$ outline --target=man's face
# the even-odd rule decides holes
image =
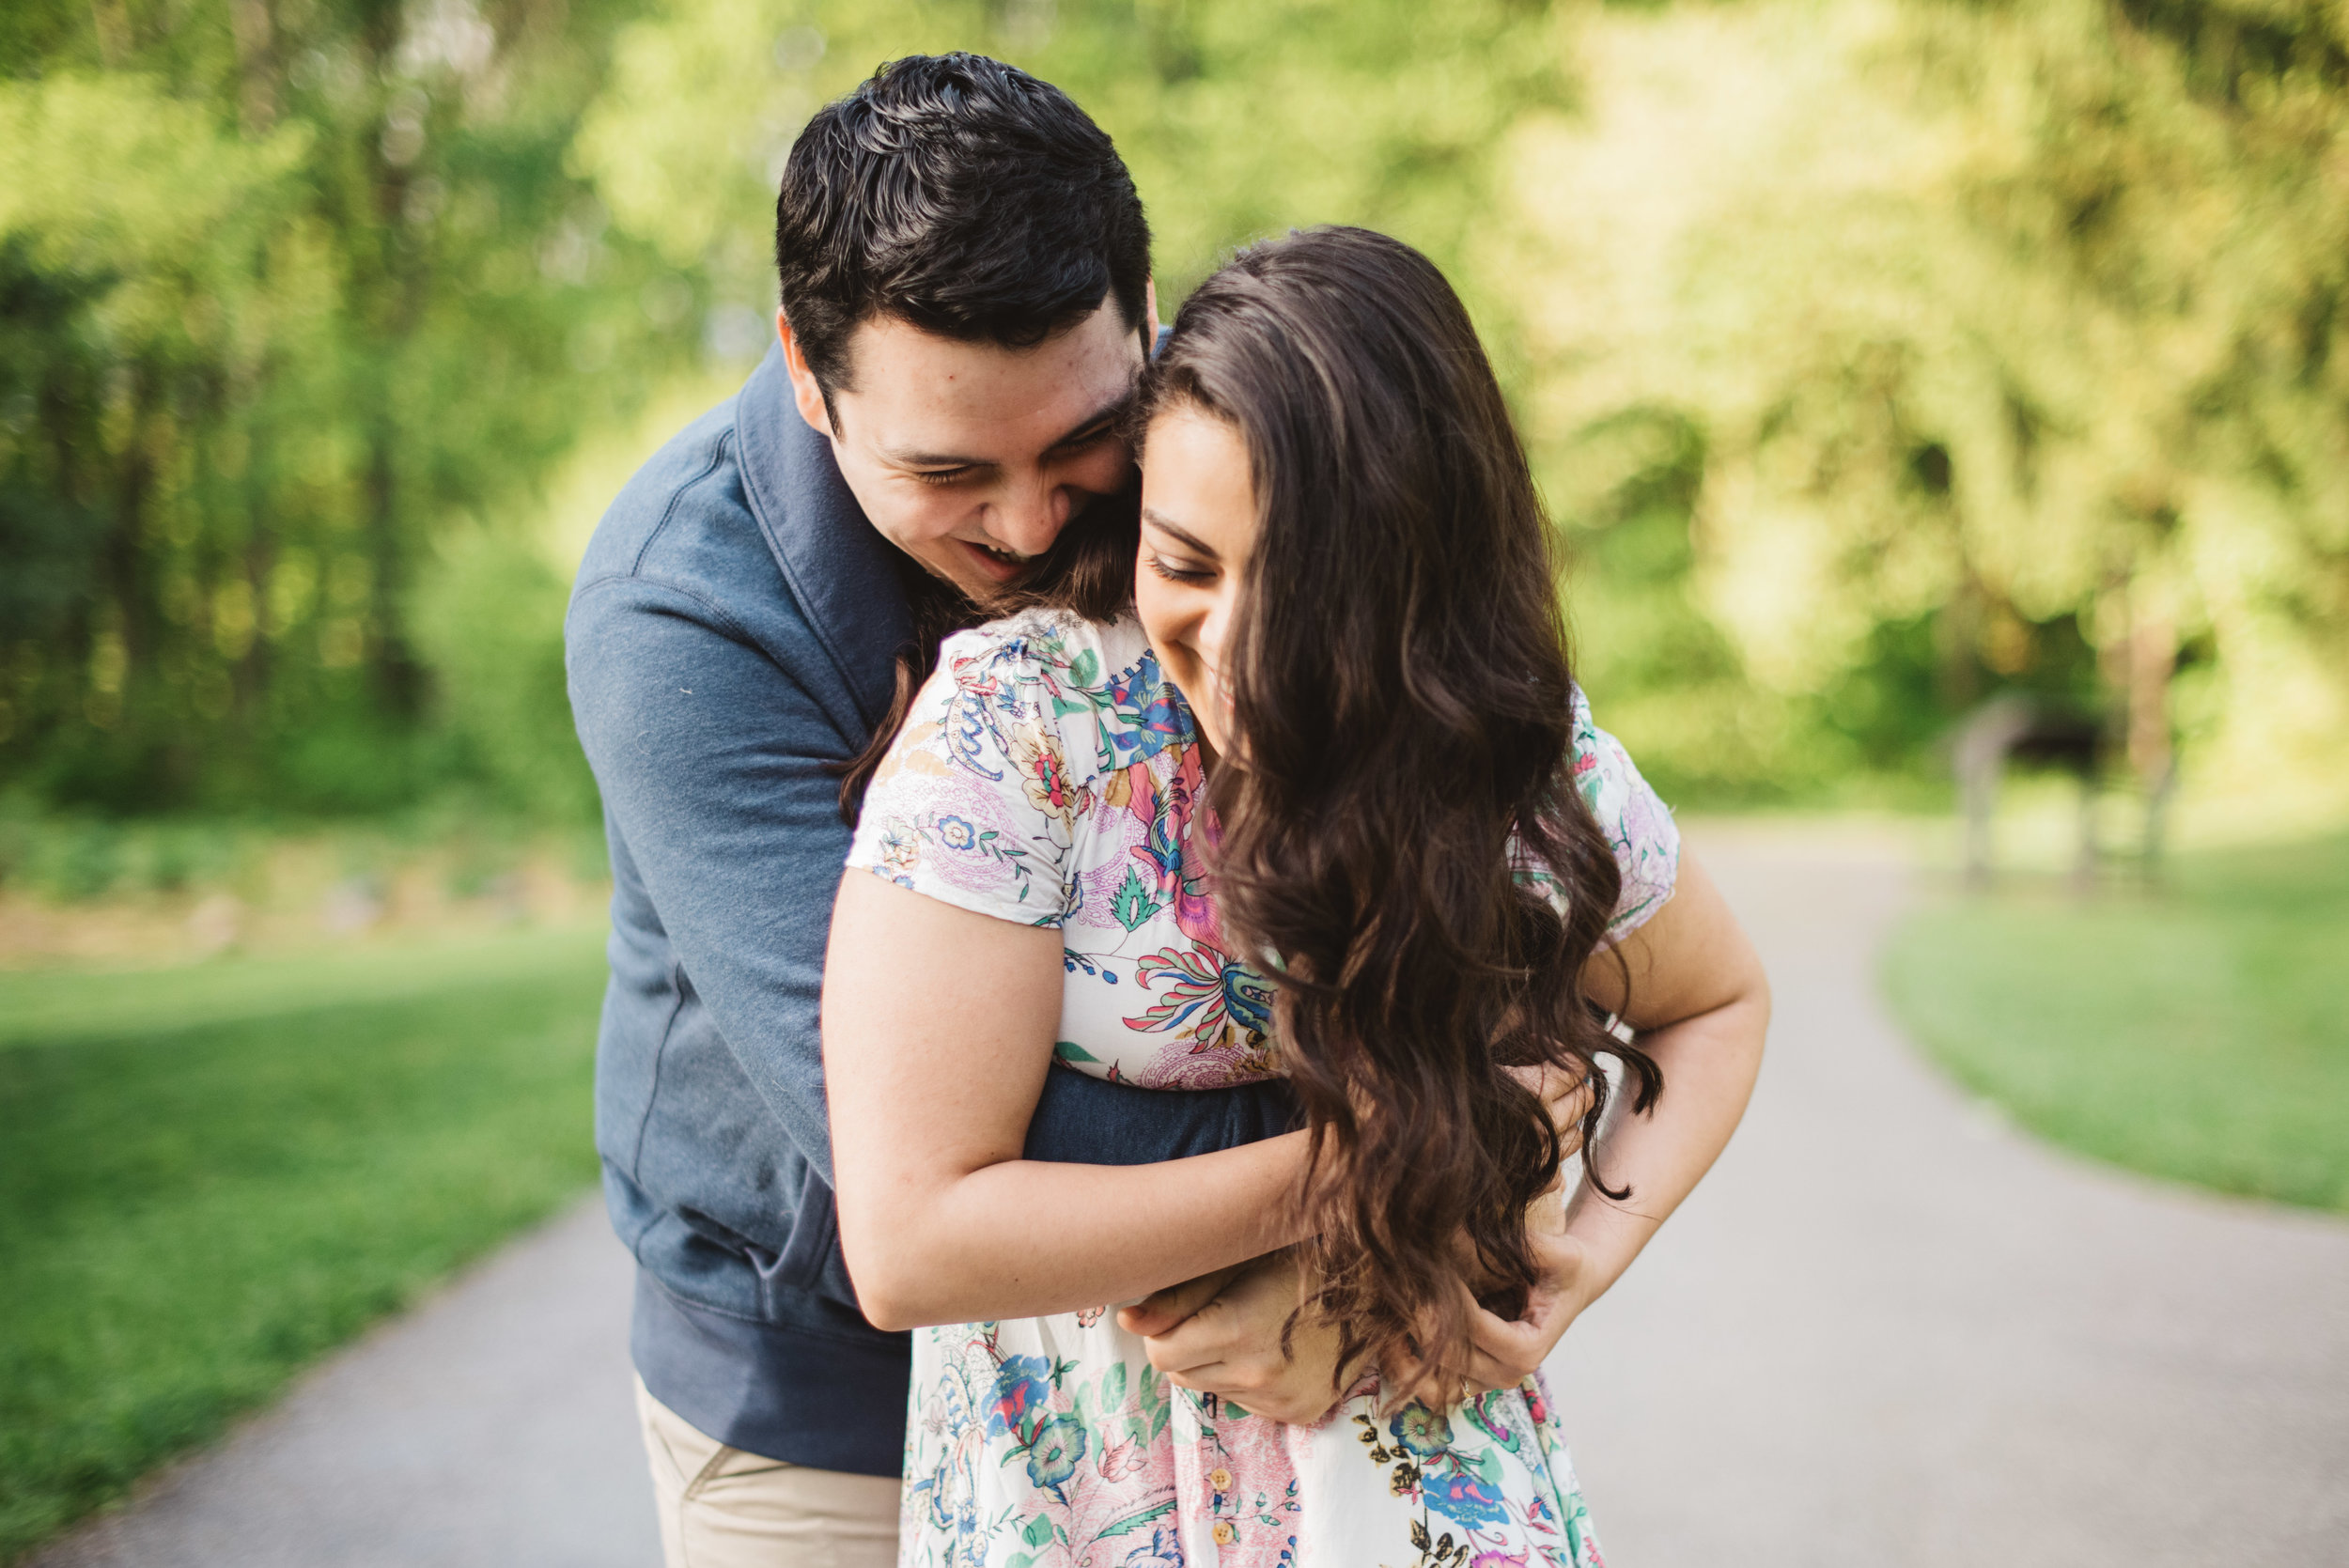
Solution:
[[[976,598],[1017,578],[1091,499],[1124,488],[1133,466],[1116,427],[1144,361],[1142,334],[1124,322],[1112,298],[1077,325],[1030,349],[946,339],[885,316],[859,325],[849,341],[849,386],[834,391],[831,414],[785,318],[777,317],[800,411],[810,426],[831,440],[844,479],[876,528],[927,569]],[[1154,296],[1147,314],[1152,337],[1156,327]]]

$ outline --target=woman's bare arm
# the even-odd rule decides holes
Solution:
[[[1023,1160],[1023,1139],[1051,1061],[1065,984],[1061,934],[967,911],[856,870],[846,875],[835,906],[822,1001],[823,1049],[843,1250],[865,1315],[881,1328],[1040,1315],[1121,1301],[1273,1250],[1297,1239],[1306,1151],[1302,1133],[1162,1164],[1118,1168]]]
[[[1532,1238],[1546,1265],[1546,1281],[1523,1318],[1514,1322],[1478,1312],[1479,1382],[1499,1387],[1536,1368],[1576,1317],[1611,1286],[1719,1156],[1743,1114],[1760,1066],[1770,1009],[1769,986],[1757,955],[1703,865],[1684,849],[1672,896],[1656,916],[1624,941],[1622,969],[1604,954],[1594,960],[1584,983],[1594,1000],[1623,1015],[1664,1073],[1664,1094],[1649,1115],[1617,1114],[1587,1159],[1591,1171],[1629,1198],[1619,1203],[1595,1189],[1587,1174],[1566,1205],[1563,1231]]]

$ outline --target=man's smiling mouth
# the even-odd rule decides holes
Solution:
[[[967,539],[956,540],[966,549],[981,570],[997,582],[1006,582],[1027,569],[1038,557],[1020,554],[988,543]]]

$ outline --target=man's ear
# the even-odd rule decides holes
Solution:
[[[1154,276],[1145,278],[1145,316],[1143,336],[1145,358],[1155,357],[1160,332]]]
[[[785,312],[779,309],[776,315],[777,335],[785,353],[787,370],[793,386],[795,404],[804,422],[820,436],[832,437],[837,434],[823,392],[807,362]]]

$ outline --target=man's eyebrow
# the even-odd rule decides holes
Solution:
[[[1172,536],[1184,545],[1208,558],[1220,560],[1220,556],[1214,549],[1190,531],[1150,508],[1144,506],[1140,513],[1142,521]]]
[[[1128,411],[1133,402],[1133,393],[1128,391],[1112,399],[1069,428],[1067,432],[1051,443],[1051,450],[1072,444],[1083,438],[1096,433],[1104,426],[1117,421]]]
[[[884,448],[879,454],[884,460],[897,467],[939,469],[994,466],[996,459],[972,457]],[[1100,407],[1050,444],[1046,450],[1059,450],[1095,433],[1122,417],[1131,404],[1132,395],[1128,393]]]
[[[990,466],[994,459],[882,447],[879,454],[887,463],[903,468],[953,468]]]

